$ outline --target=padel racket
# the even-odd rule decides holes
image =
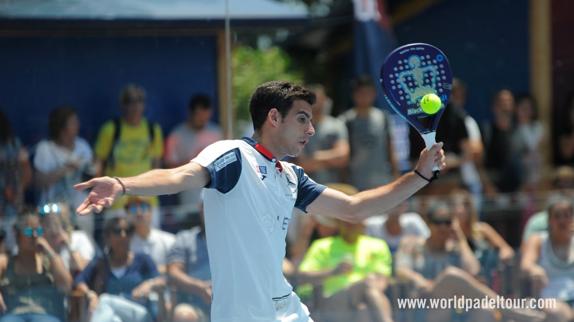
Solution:
[[[431,45],[423,43],[415,43],[402,46],[391,52],[386,58],[380,72],[380,82],[382,86],[385,98],[392,109],[418,131],[424,140],[427,150],[436,142],[436,130],[449,98],[452,87],[452,72],[446,55],[439,49]],[[440,98],[441,106],[437,113],[429,114],[424,112],[420,105],[421,99],[427,94],[435,94]],[[438,174],[439,167],[435,166],[434,171],[435,178]]]

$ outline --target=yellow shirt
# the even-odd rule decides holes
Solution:
[[[121,129],[115,129],[115,122],[112,120],[105,123],[100,130],[95,147],[95,154],[97,158],[103,161],[109,161],[110,153],[113,153],[112,162],[107,162],[104,174],[108,176],[112,176],[124,177],[137,175],[152,169],[152,160],[161,158],[163,151],[163,139],[161,129],[157,123],[154,127],[154,133],[153,140],[150,145],[150,137],[148,127],[148,121],[143,118],[138,126],[132,126],[121,120]],[[111,209],[122,208],[127,198],[123,197],[115,202]],[[120,131],[120,135],[112,151],[112,147],[114,144],[114,131]],[[150,200],[152,206],[158,206],[158,199],[155,197]]]
[[[339,236],[323,238],[315,241],[309,248],[305,257],[300,266],[300,271],[305,272],[313,272],[336,268],[342,261],[347,260],[351,262],[353,266],[352,271],[346,274],[337,275],[325,279],[323,286],[323,296],[328,297],[348,287],[357,282],[364,280],[371,274],[380,274],[389,277],[392,271],[392,257],[389,249],[385,241],[372,237],[361,235],[355,244],[348,244]]]

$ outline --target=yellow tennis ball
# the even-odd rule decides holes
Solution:
[[[437,113],[441,108],[442,107],[442,103],[440,99],[436,94],[431,93],[423,96],[420,102],[420,105],[423,112],[430,115]]]

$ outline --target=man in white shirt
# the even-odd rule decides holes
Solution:
[[[430,231],[427,225],[417,212],[408,212],[408,204],[404,202],[384,215],[372,217],[366,220],[366,234],[370,236],[382,239],[386,241],[393,256],[398,249],[398,248],[403,237],[410,236],[421,237],[427,239],[430,235]]]
[[[283,276],[281,269],[285,250],[285,239],[288,225],[294,208],[307,212],[357,222],[392,208],[429,183],[434,165],[445,167],[441,142],[423,151],[414,171],[406,174],[389,184],[351,196],[316,183],[305,174],[302,168],[280,160],[288,156],[297,156],[314,133],[311,107],[315,99],[314,95],[302,87],[281,81],[272,81],[259,86],[251,97],[250,109],[255,131],[253,138],[220,141],[208,147],[189,163],[174,169],[156,169],[134,177],[122,178],[101,177],[76,185],[76,190],[91,189],[88,197],[77,210],[80,214],[100,212],[122,194],[137,195],[173,194],[193,187],[204,187],[205,220],[212,279],[213,296],[211,318],[213,322],[227,322],[312,321],[306,308],[292,291],[292,287]]]
[[[152,258],[161,274],[166,273],[167,257],[169,251],[175,241],[175,235],[152,227],[152,211],[151,204],[145,198],[137,197],[133,197],[127,200],[125,207],[125,211],[129,218],[134,223],[135,231],[130,243],[130,248],[133,253],[143,253],[148,255]]]

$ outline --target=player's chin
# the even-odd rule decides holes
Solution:
[[[303,150],[305,144],[302,144],[298,143],[297,145],[292,147],[289,152],[289,156],[292,157],[297,157]]]

